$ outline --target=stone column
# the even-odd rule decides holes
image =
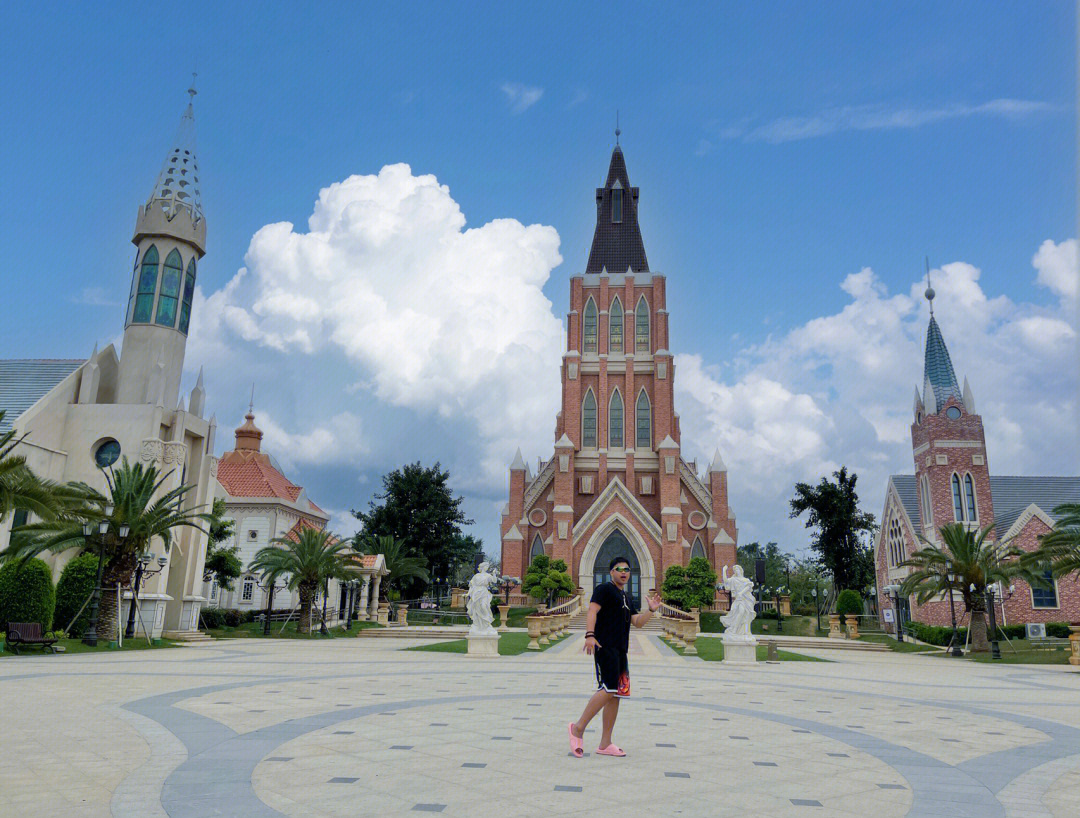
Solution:
[[[369,588],[371,579],[370,575],[362,575],[362,585],[359,608],[359,613],[357,618],[361,621],[367,621],[369,618]]]
[[[378,604],[381,582],[381,576],[375,576],[374,583],[374,587],[371,596],[369,610],[370,618],[375,619],[378,611]]]

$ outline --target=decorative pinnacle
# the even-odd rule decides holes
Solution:
[[[621,135],[621,130],[619,126],[619,112],[617,109],[617,122],[615,131],[616,139],[616,144],[619,145],[619,138]]]
[[[255,384],[253,383],[251,391],[251,396],[249,404],[249,414],[253,414],[253,396],[254,392]]]
[[[935,291],[930,284],[930,270],[928,261],[928,257],[925,257],[927,287],[924,294],[929,303],[930,311],[930,315],[933,316],[933,300],[936,295]]]
[[[187,92],[188,92],[192,100],[197,93],[197,91],[195,88],[197,73],[193,71],[192,76],[193,78],[192,83]]]

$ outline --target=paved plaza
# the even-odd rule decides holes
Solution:
[[[400,649],[410,643],[399,639],[341,639],[314,642],[243,640],[148,652],[1,659],[0,816],[139,816],[385,816],[436,813],[446,816],[638,815],[727,816],[1073,816],[1080,814],[1080,674],[1067,667],[990,666],[929,656],[822,650],[829,663],[788,662],[739,668],[677,656],[650,634],[632,635],[633,697],[623,704],[615,736],[628,758],[596,757],[597,721],[586,736],[586,758],[574,760],[567,751],[566,726],[583,706],[593,682],[590,662],[580,653],[582,635],[573,636],[544,653],[489,659]]]

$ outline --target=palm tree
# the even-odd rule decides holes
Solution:
[[[305,528],[295,535],[295,539],[287,536],[276,538],[268,545],[259,550],[249,566],[249,570],[267,577],[289,576],[287,588],[299,591],[300,613],[298,633],[311,634],[311,604],[317,589],[329,578],[345,579],[352,575],[353,569],[348,565],[347,557],[351,550],[349,542],[338,539],[328,531],[312,528]]]
[[[410,580],[418,579],[424,582],[430,581],[424,558],[410,553],[403,540],[398,540],[388,534],[376,537],[357,534],[353,540],[353,547],[357,553],[371,555],[383,555],[388,573],[380,587],[384,593],[391,588],[399,589]]]
[[[970,613],[971,648],[976,652],[989,650],[985,617],[987,588],[995,582],[1006,586],[1015,575],[1030,580],[1032,572],[1025,570],[1016,558],[1023,552],[988,538],[993,524],[976,533],[957,522],[940,527],[941,546],[932,545],[923,538],[924,546],[900,565],[916,569],[901,583],[900,592],[905,596],[915,593],[919,606],[938,595],[957,591],[961,594],[966,611]]]
[[[54,519],[64,510],[63,490],[54,483],[37,477],[27,465],[25,456],[13,454],[16,447],[25,440],[26,435],[17,438],[14,429],[0,434],[0,522],[15,510],[23,510],[34,514],[41,519]],[[5,411],[0,411],[0,424],[5,416]]]
[[[1053,530],[1041,536],[1039,547],[1022,558],[1021,562],[1035,571],[1043,571],[1048,565],[1055,579],[1074,573],[1080,574],[1080,503],[1067,503],[1056,507],[1053,512],[1060,517]]]
[[[69,500],[66,508],[57,518],[27,525],[14,532],[5,558],[23,561],[47,552],[56,553],[74,549],[84,549],[99,554],[104,564],[97,629],[98,637],[112,642],[117,636],[117,588],[129,586],[140,555],[147,551],[155,539],[160,541],[167,556],[180,528],[193,528],[201,531],[209,516],[196,508],[184,508],[185,499],[192,486],[179,486],[159,494],[173,472],[160,473],[154,465],[131,464],[124,458],[119,469],[104,470],[107,495],[84,483],[72,483],[62,489]],[[105,524],[105,533],[90,540],[84,532],[85,524],[99,530]]]

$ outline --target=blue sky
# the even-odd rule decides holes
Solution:
[[[879,514],[885,474],[912,469],[906,438],[913,386],[920,380],[925,308],[917,299],[923,255],[936,267],[939,319],[960,375],[969,374],[986,426],[995,473],[1075,472],[1077,444],[1047,441],[1047,424],[1076,423],[1076,226],[1075,7],[1069,3],[790,3],[684,5],[474,4],[465,12],[451,4],[215,4],[10,7],[0,53],[7,88],[0,102],[0,154],[6,158],[0,217],[6,247],[4,357],[77,357],[118,338],[130,275],[135,208],[148,194],[178,122],[193,67],[199,71],[196,115],[209,243],[198,281],[205,304],[199,341],[189,346],[189,378],[204,363],[222,449],[242,416],[251,382],[275,452],[318,502],[338,512],[366,503],[382,472],[411,459],[448,464],[491,551],[505,482],[492,463],[511,460],[516,439],[530,459],[549,456],[557,395],[552,390],[570,276],[583,266],[594,223],[593,189],[604,180],[618,108],[631,180],[641,188],[641,224],[652,269],[666,273],[686,457],[724,452],[743,539],[774,539],[797,551],[806,538],[784,511],[792,484],[844,463],[860,472],[865,507]],[[283,269],[278,251],[305,238],[319,192],[356,175],[377,180],[340,191],[463,245],[451,262],[434,246],[414,254],[406,231],[381,252],[353,255],[338,245],[327,269]],[[499,352],[479,360],[438,340],[413,346],[409,331],[388,350],[363,327],[404,327],[429,281],[420,263],[461,275],[442,307],[510,318],[474,345]],[[268,294],[290,291],[283,284],[360,290],[352,318],[323,303],[306,316],[267,313]],[[418,312],[452,338],[468,319],[428,305]],[[414,373],[406,386],[392,384],[396,352]],[[344,199],[335,218],[366,239],[373,226],[349,223]],[[418,190],[431,209],[419,213],[401,204]],[[507,281],[505,299],[468,294]],[[284,221],[295,226],[287,237],[259,231]],[[401,162],[412,174],[379,172]],[[431,371],[446,377],[425,393]]]

